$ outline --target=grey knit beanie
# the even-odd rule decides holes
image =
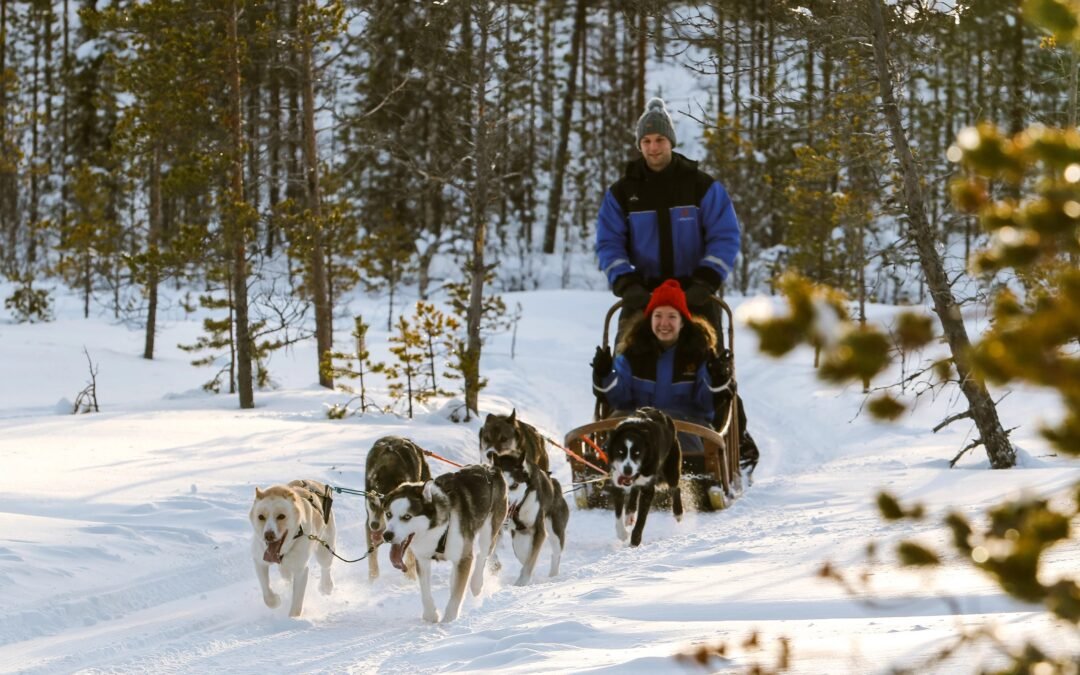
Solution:
[[[645,111],[638,120],[636,130],[636,143],[639,147],[643,136],[653,133],[661,134],[669,139],[673,148],[677,143],[676,136],[670,115],[666,109],[664,101],[660,98],[654,97],[648,101]]]

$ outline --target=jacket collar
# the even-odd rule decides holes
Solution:
[[[697,170],[698,162],[687,158],[679,153],[673,151],[671,164],[659,173],[649,170],[642,156],[628,162],[624,172],[626,177],[638,180],[643,180],[651,176],[665,176]]]

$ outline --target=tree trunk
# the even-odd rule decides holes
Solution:
[[[543,252],[547,254],[554,253],[555,241],[562,204],[563,184],[566,171],[569,138],[573,115],[573,107],[576,95],[577,85],[576,75],[580,58],[581,42],[586,16],[586,0],[577,0],[571,44],[567,90],[563,99],[562,114],[554,164],[554,175],[550,196],[543,243]]]
[[[161,185],[161,142],[155,142],[151,157],[149,193],[148,234],[147,294],[148,300],[145,341],[143,359],[152,360],[154,354],[159,281],[158,252],[163,220]]]
[[[301,61],[304,149],[307,195],[311,217],[309,234],[310,238],[311,292],[315,310],[315,327],[319,384],[327,388],[333,388],[334,382],[328,368],[323,367],[323,363],[328,363],[332,349],[332,310],[328,298],[323,239],[323,224],[319,178],[318,155],[314,116],[314,71],[311,26],[302,24],[299,28],[301,46]]]
[[[7,117],[8,119],[7,94],[8,89],[6,57],[7,45],[8,0],[0,0],[0,235],[4,236],[5,246],[3,253],[3,262],[10,273],[16,269],[17,219],[13,207],[16,202],[15,157],[9,150],[14,150],[13,146],[9,148]]]
[[[229,51],[227,68],[228,72],[230,107],[229,132],[231,136],[231,178],[229,201],[226,205],[227,212],[225,223],[232,259],[232,281],[235,330],[235,354],[236,378],[240,407],[246,409],[254,408],[252,368],[252,342],[250,334],[246,260],[246,229],[247,205],[244,200],[243,172],[244,146],[242,119],[242,98],[240,68],[240,49],[238,33],[238,13],[237,0],[233,0],[227,18],[227,34]]]
[[[474,148],[473,181],[469,195],[470,207],[469,227],[472,237],[472,249],[468,269],[470,284],[469,303],[466,312],[466,346],[462,361],[467,422],[469,410],[479,415],[478,396],[480,388],[480,376],[479,372],[482,344],[480,333],[486,265],[484,260],[487,224],[487,211],[490,174],[487,120],[487,99],[488,42],[494,10],[490,4],[481,3],[477,9],[479,48],[474,65],[474,121],[473,134]]]
[[[644,113],[646,97],[646,63],[648,20],[648,16],[644,8],[639,8],[638,13],[637,44],[636,59],[635,108],[639,114]]]
[[[281,200],[281,147],[282,143],[281,104],[281,85],[279,56],[279,50],[273,50],[269,73],[269,133],[267,141],[268,166],[269,174],[267,189],[269,214],[264,249],[267,257],[273,257],[276,242],[278,235],[278,226],[275,214],[275,208]]]
[[[872,29],[877,75],[884,113],[901,167],[906,209],[913,232],[913,237],[933,302],[954,359],[962,390],[968,401],[970,413],[979,431],[993,469],[1010,468],[1016,464],[1015,451],[1002,427],[993,401],[984,385],[972,376],[969,357],[970,343],[958,305],[952,295],[942,261],[935,247],[937,238],[926,216],[919,173],[907,139],[893,91],[893,77],[888,61],[887,35],[880,0],[867,0]]]

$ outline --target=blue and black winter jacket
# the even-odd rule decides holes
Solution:
[[[600,266],[612,286],[621,275],[636,271],[648,287],[653,288],[667,278],[687,279],[695,275],[718,287],[732,270],[740,245],[740,227],[730,199],[724,187],[710,176],[697,168],[697,163],[674,152],[672,162],[660,173],[648,169],[643,158],[629,162],[623,177],[607,191],[598,216],[596,249]]]
[[[652,333],[648,320],[639,320],[632,328],[623,352],[615,356],[612,372],[594,385],[596,393],[604,396],[612,409],[628,411],[649,405],[658,408],[677,418],[695,420],[708,424],[714,417],[715,406],[713,385],[706,364],[712,354],[706,347],[699,327],[691,323],[685,324],[678,343],[665,350]]]

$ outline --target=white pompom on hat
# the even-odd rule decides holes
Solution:
[[[638,120],[636,128],[636,142],[639,147],[641,140],[646,134],[657,133],[668,138],[673,148],[677,143],[676,136],[671,118],[665,106],[665,102],[660,97],[654,97],[648,101],[645,111]]]

